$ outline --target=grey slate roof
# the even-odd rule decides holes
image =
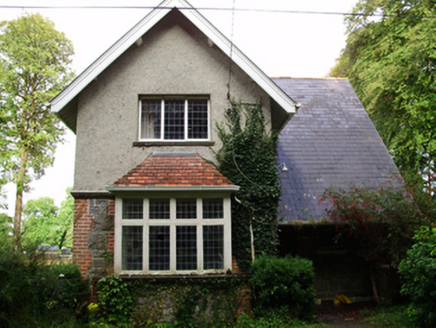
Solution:
[[[282,197],[279,208],[279,217],[283,218],[282,224],[291,223],[296,220],[310,221],[311,219],[320,220],[325,214],[325,205],[318,205],[318,198],[326,188],[333,186],[346,188],[350,183],[375,187],[385,182],[398,170],[370,119],[348,80],[344,79],[280,78],[272,80],[302,106],[282,131],[278,146],[278,163],[284,162],[289,170],[285,172],[280,172],[280,180],[282,188]]]

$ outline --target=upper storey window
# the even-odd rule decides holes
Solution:
[[[140,140],[158,140],[163,141],[167,140],[172,141],[179,140],[183,141],[200,140],[209,140],[209,100],[204,98],[167,99],[147,98],[140,99]]]

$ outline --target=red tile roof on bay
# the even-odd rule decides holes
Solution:
[[[208,163],[197,154],[153,154],[146,159],[113,184],[114,187],[139,187],[148,186],[165,187],[163,186],[174,187],[207,186],[233,186],[233,183],[225,177],[212,165]]]

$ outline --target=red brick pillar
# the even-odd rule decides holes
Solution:
[[[74,216],[74,226],[73,249],[73,260],[78,266],[84,278],[86,278],[88,269],[92,268],[92,251],[88,250],[88,233],[92,232],[93,220],[93,216],[89,212],[89,199],[75,199]]]

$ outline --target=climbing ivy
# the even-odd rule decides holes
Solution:
[[[233,103],[232,107],[227,110],[225,123],[217,125],[218,135],[222,142],[222,147],[216,154],[220,172],[235,184],[241,186],[232,204],[232,249],[238,265],[241,270],[248,271],[252,260],[252,254],[250,224],[253,232],[254,242],[254,253],[256,257],[265,254],[272,255],[276,253],[278,240],[277,231],[277,225],[278,205],[281,194],[278,178],[278,172],[276,166],[276,148],[277,134],[266,131],[266,122],[262,110],[261,104],[252,105],[239,103]]]

